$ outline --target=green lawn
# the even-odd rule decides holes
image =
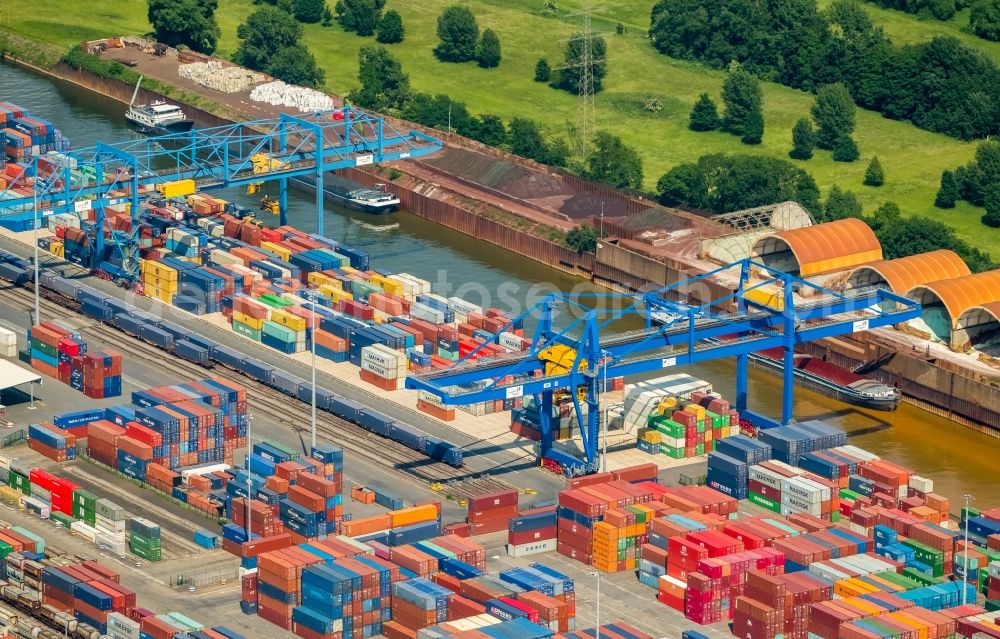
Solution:
[[[598,128],[608,130],[639,150],[644,160],[646,187],[652,190],[659,176],[671,167],[711,152],[745,152],[787,157],[794,121],[808,115],[813,96],[771,83],[764,86],[766,129],[763,144],[753,148],[740,144],[736,137],[720,133],[691,133],[686,127],[688,112],[699,94],[705,90],[718,100],[724,74],[695,64],[672,60],[656,52],[645,38],[652,0],[621,0],[594,13],[594,28],[606,33],[608,44],[608,71],[604,90],[596,99]],[[476,13],[480,26],[493,28],[500,36],[504,55],[500,68],[483,71],[473,63],[461,65],[441,64],[434,57],[436,17],[454,0],[389,0],[388,5],[402,14],[406,31],[406,42],[390,47],[409,74],[415,91],[443,93],[466,102],[474,113],[495,113],[508,118],[519,115],[538,120],[554,133],[569,134],[579,111],[576,97],[533,82],[533,68],[539,56],[546,56],[553,65],[561,64],[564,41],[575,29],[580,17],[555,17],[541,14],[542,0],[469,0],[465,3]],[[941,171],[969,161],[976,145],[919,130],[909,124],[887,120],[872,112],[859,111],[856,135],[863,159],[851,164],[833,163],[828,152],[820,152],[810,161],[796,163],[814,175],[824,193],[835,183],[858,194],[868,211],[887,199],[897,202],[905,213],[938,216],[953,226],[962,237],[981,247],[1000,242],[1000,230],[986,228],[978,221],[982,210],[963,204],[947,213],[932,207]],[[306,26],[306,42],[326,70],[328,89],[342,95],[357,85],[357,49],[374,42],[374,38],[361,38],[334,27]],[[128,0],[101,10],[101,18],[66,0],[44,0],[35,15],[58,15],[65,24],[95,25],[92,29],[108,35],[146,30],[144,1]],[[218,16],[223,35],[218,53],[229,56],[236,48],[235,28],[254,7],[251,0],[222,0]],[[63,27],[54,20],[47,30],[34,21],[0,14],[0,23],[24,34],[59,40],[67,46],[79,40],[80,27]],[[939,27],[938,23],[919,21],[905,14],[870,7],[880,23],[896,20],[900,32],[909,32],[910,40],[921,39],[907,19],[920,26]],[[878,189],[861,185],[864,171],[871,156],[878,155],[886,172],[886,184]],[[645,99],[656,96],[663,102],[663,111],[652,115],[641,108]],[[579,9],[580,0],[558,0],[563,15]],[[619,21],[628,26],[628,34],[616,36],[614,26]]]

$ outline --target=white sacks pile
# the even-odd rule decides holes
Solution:
[[[183,64],[178,67],[179,76],[211,89],[226,93],[236,93],[247,90],[268,80],[266,75],[237,66],[225,65],[220,61],[211,61]]]
[[[278,106],[284,106],[297,108],[301,112],[319,111],[332,109],[334,105],[333,100],[327,95],[315,90],[288,84],[281,81],[276,81],[259,85],[251,91],[250,96],[252,100]]]

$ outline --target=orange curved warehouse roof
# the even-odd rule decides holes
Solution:
[[[962,316],[963,316],[973,311],[980,310],[993,316],[996,321],[1000,322],[1000,301],[996,302],[992,302],[980,305],[963,311]]]
[[[870,269],[874,271],[886,281],[894,293],[904,295],[917,286],[937,281],[963,277],[972,273],[963,260],[955,252],[945,249],[939,250],[896,259],[879,261],[858,267],[850,276],[864,269]]]
[[[992,306],[991,302],[1000,302],[1000,269],[953,279],[941,280],[914,287],[906,294],[912,297],[912,293],[925,289],[931,292],[943,303],[947,310],[954,326],[959,316],[968,309],[978,306]]]
[[[782,231],[774,236],[784,241],[795,256],[799,264],[801,277],[845,269],[882,259],[882,251],[879,241],[869,226],[861,220],[854,218],[848,218],[840,220],[796,229]]]

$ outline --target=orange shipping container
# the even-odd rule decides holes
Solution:
[[[391,527],[394,528],[424,522],[435,520],[438,515],[438,508],[433,504],[427,504],[420,506],[415,506],[394,511],[389,515],[391,519]]]

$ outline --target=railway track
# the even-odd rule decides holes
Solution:
[[[146,342],[76,312],[77,304],[48,291],[42,302],[49,315],[73,315],[82,332],[117,346],[130,358],[139,360],[153,368],[184,379],[209,376],[220,376],[240,384],[253,392],[254,397],[251,412],[265,416],[272,421],[286,426],[298,435],[309,437],[311,414],[308,406],[270,387],[237,372],[217,365],[210,370],[191,362],[175,358]],[[317,411],[317,435],[336,443],[353,456],[392,470],[403,477],[437,487],[449,496],[461,499],[514,487],[505,481],[483,474],[473,473],[431,460],[423,454],[397,442],[379,436],[353,423],[324,411]],[[11,287],[2,290],[1,295],[27,311],[33,309],[33,293],[26,288]]]

